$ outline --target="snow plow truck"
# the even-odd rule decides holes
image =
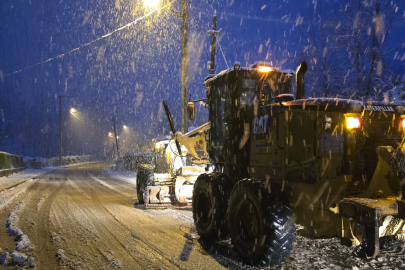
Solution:
[[[269,266],[279,264],[288,258],[296,238],[296,228],[303,228],[300,233],[313,237],[341,237],[343,243],[357,246],[357,250],[366,257],[373,258],[378,256],[381,238],[401,240],[405,238],[405,199],[403,193],[404,186],[405,148],[403,144],[405,123],[405,103],[381,103],[374,101],[363,102],[355,100],[335,98],[305,98],[305,77],[308,65],[304,62],[295,70],[280,70],[265,62],[258,62],[248,67],[242,67],[238,61],[233,67],[206,78],[203,84],[207,89],[205,102],[209,111],[209,122],[186,136],[174,130],[174,125],[169,112],[168,117],[177,148],[182,144],[188,149],[202,145],[207,156],[204,165],[214,169],[212,173],[202,172],[188,184],[196,229],[202,239],[213,241],[230,238],[235,250],[244,261],[253,265]],[[194,107],[190,103],[189,117],[194,118]],[[295,80],[295,90],[293,95],[293,80]]]

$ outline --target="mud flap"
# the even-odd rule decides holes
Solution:
[[[374,258],[378,255],[380,246],[379,239],[379,226],[377,226],[361,224],[360,227],[361,227],[362,239],[361,247],[367,258]]]

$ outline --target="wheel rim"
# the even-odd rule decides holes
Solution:
[[[260,220],[258,212],[255,205],[251,200],[245,199],[240,202],[237,209],[236,216],[236,220],[237,224],[236,228],[237,232],[239,245],[245,249],[253,250],[254,245],[258,242],[260,231]]]
[[[210,212],[212,207],[211,199],[208,193],[206,192],[201,192],[198,197],[197,211],[199,220],[201,224],[205,227],[207,227],[210,222],[211,218]]]

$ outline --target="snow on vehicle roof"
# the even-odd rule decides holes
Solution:
[[[231,67],[233,68],[226,69],[217,74],[211,74],[206,77],[204,81],[203,85],[206,86],[210,83],[218,78],[223,76],[235,70],[235,67]],[[284,73],[290,76],[295,74],[295,72],[291,69],[280,69],[275,67],[271,67],[272,71],[281,72],[279,73]],[[249,67],[241,67],[237,69],[241,71],[257,71],[257,68]]]

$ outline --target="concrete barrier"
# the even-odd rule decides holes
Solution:
[[[26,166],[23,160],[22,156],[13,155],[5,152],[0,152],[0,177],[5,176],[7,176],[11,174],[22,170],[26,168]]]

